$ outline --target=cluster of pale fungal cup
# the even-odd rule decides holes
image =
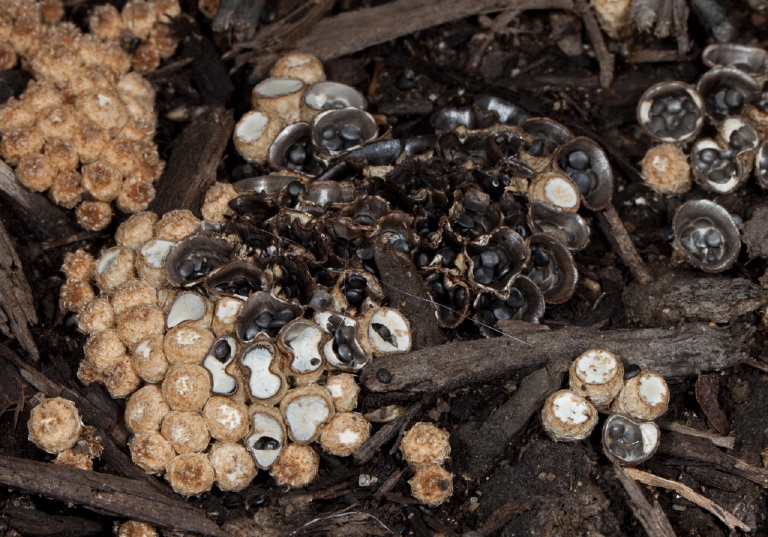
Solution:
[[[154,89],[140,73],[156,68],[161,58],[171,57],[178,43],[167,24],[181,13],[177,0],[130,0],[120,13],[111,3],[96,7],[89,19],[91,33],[84,33],[74,24],[60,21],[64,7],[56,0],[6,0],[0,3],[0,68],[13,69],[19,62],[33,77],[24,92],[0,105],[0,156],[14,168],[18,180],[31,191],[47,193],[50,199],[59,206],[76,210],[78,223],[88,230],[100,230],[108,225],[113,215],[113,204],[126,214],[145,210],[155,195],[154,183],[163,172],[164,166],[153,140],[156,126]],[[134,39],[140,43],[131,54],[123,47]]]
[[[341,307],[344,295],[318,303],[302,302],[303,293],[287,280],[296,269],[288,258],[256,255],[240,236],[214,230],[215,226],[194,217],[190,211],[173,211],[160,218],[148,211],[135,214],[118,227],[115,247],[104,249],[96,260],[82,250],[67,255],[63,269],[68,279],[61,293],[62,307],[76,312],[79,329],[89,335],[78,374],[83,383],[103,382],[114,398],[127,398],[125,422],[132,435],[129,446],[134,462],[149,473],[164,474],[176,492],[197,496],[215,485],[226,491],[245,489],[259,469],[268,470],[279,484],[297,488],[312,482],[318,471],[319,457],[309,444],[316,442],[328,453],[347,457],[369,438],[370,423],[355,410],[359,388],[353,375],[376,356],[410,350],[410,331],[408,321],[395,309],[379,306],[367,299],[359,308]]]
[[[642,174],[646,185],[662,195],[680,195],[690,191],[693,182],[716,195],[732,193],[753,174],[760,188],[768,188],[768,93],[761,93],[762,85],[768,77],[768,53],[761,48],[728,43],[708,46],[703,52],[702,60],[711,69],[700,77],[695,87],[678,81],[661,82],[648,89],[638,102],[637,119],[643,129],[657,144],[650,148],[642,160]],[[719,272],[730,267],[737,259],[741,244],[736,224],[731,216],[720,206],[708,200],[697,200],[684,203],[675,214],[673,224],[675,250],[687,263],[707,272]]]
[[[93,469],[93,459],[99,457],[103,451],[103,447],[94,427],[84,425],[75,404],[71,401],[60,397],[48,398],[41,396],[31,410],[28,425],[29,440],[42,450],[55,455],[55,463],[83,469]]]
[[[430,423],[422,422],[416,424],[404,434],[400,446],[400,450],[404,458],[414,472],[413,476],[409,481],[413,497],[425,505],[434,506],[440,505],[449,499],[453,493],[453,474],[447,471],[443,466],[451,451],[449,440],[449,434],[444,430]]]
[[[659,428],[653,421],[667,410],[670,396],[668,387],[663,377],[656,372],[635,367],[625,369],[620,359],[611,352],[600,349],[591,349],[576,358],[571,366],[569,374],[569,389],[559,390],[547,398],[541,413],[542,425],[550,437],[556,441],[575,442],[589,437],[598,422],[598,412],[608,413],[603,426],[602,439],[604,451],[608,457],[622,465],[632,465],[641,463],[653,455],[660,442]]]

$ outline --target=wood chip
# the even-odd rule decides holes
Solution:
[[[720,382],[720,373],[711,373],[705,374],[701,373],[698,377],[695,388],[696,399],[713,428],[719,433],[724,436],[728,435],[731,429],[730,422],[720,406],[719,400]]]

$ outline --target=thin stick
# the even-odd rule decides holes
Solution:
[[[601,87],[608,88],[612,81],[614,73],[614,57],[608,50],[601,31],[590,4],[577,4],[574,4],[574,11],[578,12],[582,18],[588,36],[592,44],[600,69],[599,79]]]
[[[609,204],[607,208],[597,214],[605,232],[611,240],[612,245],[621,259],[628,267],[640,284],[645,285],[653,281],[653,277],[648,270],[633,244],[613,204]]]
[[[630,498],[629,505],[635,516],[640,522],[648,535],[656,537],[674,537],[675,533],[666,515],[656,500],[652,506],[648,500],[639,485],[627,475],[626,471],[618,465],[614,464],[614,470],[619,480],[624,487]]]
[[[731,436],[722,436],[718,434],[703,431],[675,422],[657,422],[658,425],[661,429],[706,439],[715,445],[729,450],[734,448],[735,444],[736,438]]]
[[[630,477],[647,485],[657,487],[661,487],[673,491],[702,508],[707,510],[716,516],[732,530],[737,528],[747,532],[752,531],[750,527],[722,507],[711,500],[699,494],[681,483],[659,477],[655,475],[639,470],[631,468],[623,469]]]

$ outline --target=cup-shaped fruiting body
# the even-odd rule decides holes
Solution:
[[[362,109],[349,107],[346,108],[327,110],[317,115],[312,121],[312,140],[319,154],[330,157],[339,155],[366,142],[373,140],[378,135],[378,127],[373,117]]]
[[[237,192],[231,183],[225,183],[215,182],[206,193],[204,201],[201,209],[201,213],[205,221],[216,223],[223,223],[226,219],[226,217],[231,215],[232,211],[229,206],[229,202],[238,196]]]
[[[283,369],[292,377],[292,382],[296,385],[306,385],[314,382],[322,375],[324,368],[322,349],[324,342],[329,338],[328,334],[321,330],[314,322],[303,319],[295,319],[284,326],[278,336],[278,346],[282,350],[285,361]]]
[[[262,469],[270,469],[282,450],[287,440],[287,434],[282,415],[277,408],[257,404],[251,406],[249,410],[250,415],[251,431],[245,442],[258,467]]]
[[[691,161],[694,177],[700,185],[709,190],[721,194],[726,194],[734,191],[747,177],[743,162],[737,156],[736,151],[722,146],[719,142],[711,139],[699,139],[694,144],[691,150]]]
[[[130,357],[124,354],[118,358],[113,367],[104,373],[103,378],[105,386],[113,398],[122,398],[127,397],[137,390],[141,383],[141,379],[137,374],[134,368]]]
[[[598,420],[598,413],[594,406],[585,398],[569,390],[560,390],[549,396],[545,401],[541,416],[544,429],[553,440],[570,442],[583,440],[591,434]]]
[[[130,520],[122,524],[121,524],[116,537],[158,537],[158,533],[154,526],[147,523],[134,520]]]
[[[116,330],[120,338],[127,346],[132,347],[156,334],[161,334],[163,331],[165,318],[162,311],[158,305],[142,304],[134,306],[117,316],[116,326]]]
[[[246,161],[256,164],[262,164],[267,161],[269,149],[275,139],[285,124],[279,118],[270,116],[258,110],[252,110],[243,115],[235,127],[233,138],[236,150]]]
[[[728,116],[736,116],[740,114],[745,104],[759,89],[758,83],[748,74],[738,68],[729,66],[714,68],[706,72],[699,80],[697,84],[697,89],[703,100],[706,113],[715,121],[719,121]]]
[[[262,81],[253,88],[252,95],[252,108],[258,110],[270,118],[279,118],[285,125],[299,121],[301,113],[301,100],[305,83],[296,78],[278,78],[272,77]]]
[[[256,292],[270,290],[271,286],[270,274],[246,261],[233,261],[213,271],[205,280],[205,286],[212,296],[230,296],[245,300]]]
[[[625,416],[615,414],[608,417],[603,425],[602,440],[603,449],[607,456],[622,465],[637,465],[649,459],[655,452],[660,443],[660,432],[658,426],[653,422],[643,421],[639,422]]]
[[[104,374],[115,366],[119,358],[125,354],[126,348],[115,330],[110,329],[96,334],[90,337],[86,342],[84,346],[84,355],[86,363],[100,374]]]
[[[216,303],[212,320],[212,329],[215,335],[221,336],[235,332],[235,324],[239,314],[245,303],[244,301],[238,298],[223,296]]]
[[[310,85],[325,80],[325,75],[324,68],[321,61],[316,57],[310,54],[297,52],[285,55],[278,59],[270,71],[270,76],[275,77],[287,77],[296,78],[302,80],[305,84]]]
[[[200,453],[187,453],[176,456],[167,464],[165,477],[169,482],[175,492],[184,496],[198,496],[210,490],[215,480],[215,474],[214,469],[207,455]]]
[[[331,395],[335,406],[336,412],[350,412],[357,408],[358,398],[360,391],[360,386],[356,381],[354,376],[348,373],[343,373],[335,372],[328,375],[326,379],[325,387]]]
[[[572,364],[569,377],[569,385],[572,390],[588,399],[599,409],[607,408],[622,389],[624,370],[621,360],[615,355],[607,350],[597,349],[591,349],[577,357]]]
[[[526,136],[520,152],[520,160],[536,172],[542,172],[550,168],[554,154],[558,147],[564,144],[573,138],[573,134],[563,125],[549,118],[534,117],[526,120],[520,125],[521,129]]]
[[[693,200],[685,203],[679,207],[673,219],[674,243],[675,248],[683,253],[694,266],[706,272],[720,272],[730,267],[737,259],[741,246],[741,241],[738,230],[729,213],[721,206],[708,200]]]
[[[315,385],[310,385],[290,390],[280,402],[280,410],[284,418],[287,432],[291,440],[297,443],[307,444],[316,440],[320,434],[322,427],[329,422],[335,412],[333,400],[329,393],[325,388]]]
[[[535,233],[529,238],[530,260],[528,265],[523,272],[540,288],[546,303],[561,303],[567,301],[573,295],[578,277],[578,272],[570,252],[561,242],[549,235],[542,233]]]
[[[239,339],[245,343],[253,341],[260,333],[273,337],[277,336],[278,332],[288,323],[294,319],[302,317],[303,311],[302,307],[294,301],[284,301],[265,291],[258,291],[251,296],[242,308],[236,323],[236,332]]]
[[[77,207],[75,212],[78,224],[85,229],[92,231],[100,231],[107,227],[113,216],[113,211],[109,203],[98,201],[83,201]]]
[[[320,81],[309,86],[304,93],[302,101],[303,106],[302,117],[303,121],[310,121],[318,114],[323,111],[350,107],[364,110],[367,104],[364,96],[358,91],[350,86],[341,83],[330,81]]]
[[[736,158],[741,164],[742,170],[742,174],[748,175],[752,170],[754,163],[755,155],[760,144],[761,136],[758,126],[742,114],[741,116],[727,117],[722,121],[718,127],[718,135],[717,140],[722,147],[726,147],[728,152],[735,154]]]
[[[177,410],[197,411],[202,409],[211,395],[211,379],[210,374],[204,367],[193,364],[176,364],[169,369],[162,384],[162,391],[165,398],[172,409]]]
[[[140,277],[153,285],[157,287],[166,283],[165,268],[166,259],[175,243],[174,242],[152,238],[141,246],[136,255],[136,269]]]
[[[114,327],[115,323],[115,315],[109,300],[105,298],[97,298],[87,303],[80,308],[77,318],[78,328],[83,332],[89,334],[94,334]]]
[[[96,282],[103,293],[109,293],[113,292],[122,284],[134,277],[134,272],[135,256],[132,250],[129,248],[117,246],[103,251],[97,262],[95,273]]]
[[[544,297],[537,285],[528,277],[521,275],[515,278],[513,285],[506,295],[496,292],[484,292],[478,293],[474,302],[475,318],[481,321],[480,330],[486,337],[492,337],[500,335],[499,331],[493,327],[499,321],[504,321],[512,319],[532,323],[537,323],[543,315],[545,310],[545,304]]]
[[[119,225],[115,233],[115,239],[118,245],[128,247],[134,250],[138,250],[141,246],[154,237],[154,227],[159,218],[155,213],[148,211],[144,211],[132,215],[125,221]]]
[[[44,400],[32,409],[28,423],[29,440],[33,442],[37,447],[49,453],[55,454],[74,447],[83,429],[83,424],[75,404],[71,401],[59,397]]]
[[[614,181],[612,168],[605,152],[599,145],[590,138],[579,137],[571,140],[560,147],[554,157],[558,166],[572,181],[578,189],[583,205],[591,210],[596,211],[604,209],[610,202],[612,197]]]
[[[180,293],[176,296],[166,316],[166,327],[171,329],[179,325],[190,326],[203,329],[210,328],[213,314],[213,303],[208,299],[194,291]]]
[[[185,237],[172,247],[164,262],[165,273],[168,281],[174,285],[183,285],[188,286],[198,283],[214,270],[228,263],[237,246],[233,241],[222,235],[210,233],[197,233]]]
[[[421,422],[414,425],[403,437],[400,446],[400,450],[408,464],[414,468],[420,468],[430,465],[442,465],[450,453],[451,449],[448,432],[430,423]]]
[[[120,315],[127,310],[135,306],[147,304],[152,305],[157,303],[157,295],[155,287],[143,280],[137,279],[131,279],[120,285],[110,299],[111,304],[116,315]]]
[[[334,455],[343,457],[351,455],[354,451],[365,443],[370,436],[370,424],[361,414],[352,412],[345,412],[341,413],[336,413],[331,419],[323,428],[319,440],[321,445],[325,451]]]
[[[249,414],[248,407],[244,404],[222,396],[213,396],[208,401],[203,409],[202,414],[208,429],[212,437],[223,442],[233,443],[238,441],[245,437],[249,427]]]
[[[288,383],[280,367],[282,357],[276,345],[267,340],[258,339],[255,343],[245,348],[240,356],[226,371],[241,377],[251,401],[267,405],[275,404],[282,400],[288,389]]]
[[[357,339],[357,322],[352,318],[328,311],[315,313],[314,321],[324,330],[334,336],[323,345],[323,353],[328,365],[334,368],[347,371],[360,371],[370,360],[370,356],[363,351]]]
[[[412,496],[419,502],[429,506],[437,506],[448,500],[453,495],[453,474],[438,465],[432,464],[417,469],[414,476],[409,481]]]
[[[768,54],[763,48],[734,43],[718,43],[707,46],[702,53],[702,60],[704,64],[711,68],[722,66],[729,66],[738,68],[754,78],[759,79],[765,76],[768,71]]]
[[[658,141],[672,143],[680,143],[688,141],[694,138],[703,126],[704,120],[704,103],[698,92],[692,87],[681,82],[673,81],[659,83],[651,87],[643,94],[638,102],[637,113],[637,121],[648,134]]]
[[[164,417],[170,412],[170,408],[166,402],[159,387],[155,385],[146,385],[131,395],[126,405],[125,414],[125,421],[128,428],[132,433],[155,431],[159,430]]]
[[[589,224],[578,214],[560,210],[546,203],[538,202],[531,202],[528,211],[528,222],[531,229],[545,233],[554,237],[564,244],[569,250],[580,250],[586,247],[589,242],[590,234]]]
[[[62,309],[74,312],[79,312],[85,305],[93,300],[95,296],[95,292],[90,284],[79,280],[71,279],[66,281],[60,290],[59,299]]]
[[[62,266],[62,271],[68,279],[74,279],[86,282],[91,282],[95,275],[96,262],[93,256],[81,248],[75,252],[67,252],[64,258],[64,262]]]
[[[642,420],[654,420],[666,412],[669,403],[670,393],[666,382],[660,374],[649,370],[642,370],[638,375],[626,381],[621,391],[610,409],[614,412],[627,415]]]
[[[175,451],[180,454],[185,453],[200,452],[206,449],[210,441],[210,434],[207,427],[205,419],[196,412],[184,411],[171,411],[164,418],[162,422],[160,432],[171,444]]]
[[[309,445],[289,443],[285,446],[270,470],[270,475],[274,478],[278,485],[293,488],[298,488],[306,486],[314,480],[318,472],[320,458]]]
[[[162,240],[177,242],[191,235],[197,229],[201,222],[190,210],[173,210],[163,215],[155,225],[154,229],[156,237]]]
[[[170,442],[157,431],[149,431],[133,435],[129,441],[129,447],[133,462],[143,469],[146,472],[152,474],[160,474],[164,472],[167,465],[176,454]]]
[[[401,312],[393,308],[381,307],[374,307],[367,310],[358,323],[358,337],[361,346],[366,353],[373,357],[406,352],[410,350],[412,342],[412,335],[409,321]]]
[[[239,354],[239,346],[236,340],[231,336],[223,336],[214,341],[209,350],[202,364],[211,374],[212,382],[212,392],[217,395],[234,395],[238,388],[237,378],[226,370],[234,361]]]
[[[565,211],[574,212],[578,211],[580,199],[579,190],[570,178],[561,173],[547,172],[538,175],[531,183],[527,195],[529,200],[542,202]]]
[[[641,162],[643,180],[648,187],[658,193],[672,195],[683,194],[691,189],[691,172],[687,155],[675,145],[670,143],[663,143],[651,147],[646,153]]]
[[[154,334],[147,339],[143,340],[134,347],[131,356],[133,365],[136,372],[144,381],[151,383],[158,383],[162,381],[169,367],[169,363],[165,355],[163,347],[163,336],[160,334]]]
[[[224,491],[240,491],[247,487],[256,476],[257,468],[252,457],[242,445],[234,443],[217,442],[211,446],[209,457],[215,473],[217,486]]]
[[[212,332],[206,329],[196,327],[192,325],[183,325],[174,327],[166,332],[164,339],[164,349],[165,355],[170,364],[176,364],[183,363],[190,364],[197,364],[202,363],[213,343],[215,338]]]
[[[268,159],[269,165],[277,170],[299,172],[311,177],[319,175],[324,169],[324,164],[313,156],[314,148],[311,137],[311,128],[309,123],[303,121],[290,124],[283,128],[270,147]],[[286,184],[292,184],[293,189],[304,189],[300,181],[293,183],[297,179],[292,179]]]
[[[763,189],[768,188],[768,140],[760,145],[755,155],[755,160],[754,165],[755,173],[758,183]]]
[[[515,277],[520,274],[528,258],[528,249],[523,238],[511,228],[502,226],[497,228],[490,234],[481,236],[466,245],[464,253],[468,259],[469,280],[475,286],[487,291],[495,291],[506,294],[512,286]],[[459,257],[457,263],[463,262]]]

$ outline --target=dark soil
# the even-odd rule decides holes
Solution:
[[[518,103],[534,115],[555,118],[580,135],[591,136],[608,151],[617,178],[613,202],[642,259],[657,278],[671,270],[670,222],[676,208],[687,199],[712,198],[748,223],[757,209],[768,204],[768,195],[751,181],[732,194],[716,197],[697,188],[684,196],[664,198],[653,193],[640,182],[638,164],[651,142],[635,124],[637,98],[652,84],[665,80],[694,81],[707,69],[697,58],[713,37],[693,14],[689,22],[693,48],[686,60],[633,62],[629,52],[676,49],[676,40],[637,35],[624,42],[607,41],[616,58],[615,76],[609,89],[599,87],[599,67],[580,21],[553,36],[554,18],[564,12],[523,11],[482,53],[477,47],[489,30],[478,16],[431,28],[324,63],[330,79],[353,85],[368,96],[371,112],[385,114],[396,138],[426,133],[430,114],[441,107],[470,105],[476,94],[487,93]],[[469,475],[472,442],[456,444],[447,468],[456,474],[454,498],[437,508],[424,508],[411,499],[407,482],[411,476],[392,439],[363,464],[321,453],[321,476],[305,490],[280,490],[265,471],[242,493],[211,492],[189,501],[232,535],[465,535],[620,535],[646,534],[612,465],[602,453],[598,433],[578,444],[555,443],[544,434],[536,411],[505,443],[497,460],[481,475]],[[697,398],[697,375],[669,378],[673,403],[661,421],[735,437],[734,449],[716,448],[706,439],[665,431],[661,449],[640,469],[685,484],[731,512],[760,535],[767,534],[765,478],[760,452],[766,448],[768,424],[768,363],[761,315],[752,308],[731,307],[732,292],[766,302],[760,286],[766,266],[763,228],[755,227],[735,266],[715,277],[683,269],[669,285],[707,286],[693,277],[709,279],[731,312],[724,320],[689,303],[669,315],[660,313],[669,294],[663,286],[644,292],[612,247],[610,232],[593,218],[591,244],[575,256],[581,279],[598,285],[579,285],[573,298],[565,304],[547,307],[542,323],[554,330],[571,325],[606,330],[649,327],[674,328],[685,322],[716,322],[731,329],[758,328],[747,341],[748,361],[719,372],[707,381],[712,398]],[[113,243],[112,232],[125,217],[116,218],[108,230],[49,242],[8,200],[1,200],[0,214],[20,257],[35,300],[39,323],[31,328],[42,358],[33,367],[55,382],[122,417],[121,402],[112,402],[100,385],[83,386],[75,377],[85,337],[75,331],[74,318],[58,309],[58,290],[64,280],[59,270],[65,253],[83,247],[94,253]],[[230,73],[234,61],[219,59],[233,47],[234,35],[213,35],[210,24],[191,2],[184,2],[185,21],[176,25],[183,42],[175,56],[150,77],[157,90],[159,152],[167,161],[188,121],[170,121],[168,112],[186,110],[191,115],[217,104],[234,110],[235,119],[249,108],[251,87],[263,76],[246,65]],[[530,369],[515,375],[436,394],[362,394],[362,413],[392,401],[405,407],[419,405],[412,421],[432,421],[454,433],[467,423],[481,424],[513,397]],[[0,535],[61,536],[103,535],[124,518],[31,494],[20,488],[0,489]],[[28,400],[38,392],[10,367],[0,367],[0,454],[41,462],[51,459],[27,440]],[[641,486],[651,504],[657,501],[677,535],[731,535],[717,517],[674,492]],[[727,2],[739,43],[763,43],[768,37],[768,21],[739,2]],[[239,158],[230,142],[217,169],[218,180],[231,181],[259,172]],[[478,336],[476,328],[468,321],[446,335],[453,340]],[[94,2],[84,1],[67,7],[73,21],[81,21]],[[584,43],[581,55],[567,56],[558,45],[565,38]],[[268,0],[265,13],[283,17],[286,8]],[[357,8],[357,3],[341,0],[330,14]],[[17,340],[4,338],[4,347],[24,356]],[[376,477],[376,484],[361,487],[360,475]],[[121,473],[108,464],[97,464],[97,472]],[[734,469],[738,458],[754,470]]]

